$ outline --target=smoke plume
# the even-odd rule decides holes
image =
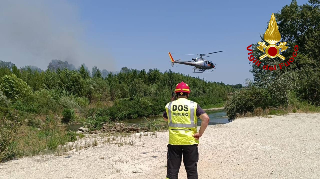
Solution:
[[[103,49],[98,46],[87,42],[90,38],[86,33],[86,25],[81,21],[78,9],[75,5],[61,0],[48,1],[42,0],[0,0],[0,60],[5,61],[11,61],[19,67],[30,65],[36,66],[46,70],[51,60],[56,59],[69,62],[77,67],[84,63],[90,68],[97,66],[101,69],[114,70],[114,63],[110,55],[106,51],[108,49]]]

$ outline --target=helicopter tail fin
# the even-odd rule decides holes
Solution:
[[[169,56],[171,60],[171,62],[174,62],[174,60],[170,52],[169,51]]]
[[[169,56],[171,60],[172,64],[173,67],[175,61],[174,60],[170,52],[169,51]]]

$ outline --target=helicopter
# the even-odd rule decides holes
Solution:
[[[203,57],[205,56],[207,57],[211,57],[205,54],[196,54],[200,56],[199,57],[193,58],[192,57],[192,61],[180,61],[180,59],[175,61],[172,56],[170,52],[169,51],[169,56],[171,60],[172,64],[173,67],[175,63],[187,65],[194,66],[194,73],[201,73],[205,72],[205,71],[210,69],[214,69],[216,64],[213,64],[212,61],[205,60]],[[221,52],[224,52],[222,51],[219,51],[215,52],[211,52],[207,54],[210,54]],[[194,54],[186,54],[189,55],[196,55]]]

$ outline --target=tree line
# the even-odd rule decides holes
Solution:
[[[242,87],[241,85],[227,85],[217,82],[208,82],[201,79],[173,72],[170,70],[163,73],[156,69],[150,69],[149,71],[132,69],[124,67],[118,73],[105,72],[104,78],[102,73],[97,67],[93,67],[92,74],[83,64],[78,70],[66,62],[54,60],[48,65],[47,71],[40,70],[36,67],[31,68],[30,66],[18,69],[15,65],[9,62],[1,62],[0,75],[1,83],[0,87],[2,102],[0,107],[13,109],[29,113],[45,115],[50,114],[62,114],[63,110],[79,110],[77,118],[88,118],[92,111],[105,110],[103,121],[110,120],[118,120],[159,115],[164,109],[165,104],[170,100],[176,84],[182,81],[188,83],[191,88],[191,100],[197,101],[201,106],[222,105],[227,99],[228,93]]]
[[[64,127],[73,122],[79,122],[93,130],[100,129],[103,124],[121,120],[160,115],[164,110],[166,103],[170,101],[176,85],[182,81],[188,83],[191,89],[190,99],[199,103],[202,107],[223,106],[228,97],[228,94],[238,89],[241,85],[232,86],[217,82],[210,82],[170,71],[162,72],[156,69],[150,69],[149,71],[132,69],[124,67],[118,72],[100,71],[97,67],[93,68],[91,73],[85,65],[77,69],[72,65],[58,60],[53,60],[45,71],[33,66],[28,66],[18,69],[14,63],[0,61],[0,161],[8,160],[18,156],[33,155],[46,150],[56,150],[58,146],[70,141],[76,140],[77,134]]]

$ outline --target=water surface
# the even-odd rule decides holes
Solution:
[[[229,123],[228,116],[227,118],[226,113],[224,110],[221,110],[217,111],[208,111],[207,114],[209,115],[210,119],[209,125],[224,124]],[[134,124],[139,126],[142,125],[142,126],[147,124],[149,122],[145,119],[161,121],[164,119],[161,117],[152,117],[150,118],[141,118],[124,120],[123,122],[129,125],[133,125]],[[72,124],[68,126],[68,128],[69,130],[76,131],[81,127],[84,125],[80,124]],[[198,121],[197,125],[200,126],[201,126],[201,121],[199,118]],[[160,123],[159,124],[160,126]]]
[[[207,113],[209,116],[210,120],[209,125],[221,124],[225,124],[230,122],[229,121],[225,111],[223,110],[219,111],[207,112]],[[201,120],[199,118],[198,120],[198,126],[202,125],[201,124]]]
[[[221,111],[215,111],[207,112],[208,116],[209,114],[210,120],[209,125],[222,124],[228,123],[229,121],[227,115],[226,117],[226,112],[223,110],[219,110]],[[139,118],[137,119],[132,119],[124,120],[125,123],[130,124],[140,124],[147,123],[147,120],[144,118]],[[154,120],[163,120],[163,118],[161,117],[152,117],[154,118],[149,118],[147,119]],[[198,120],[198,126],[202,125],[201,124],[201,120],[199,118]]]

